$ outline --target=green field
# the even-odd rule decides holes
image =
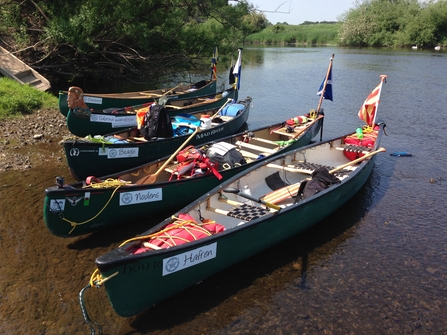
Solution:
[[[262,31],[248,36],[244,42],[250,44],[291,44],[314,45],[339,45],[339,39],[338,34],[341,23],[315,23],[317,24],[295,25],[276,24],[268,27]]]

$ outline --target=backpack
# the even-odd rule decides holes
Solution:
[[[320,192],[334,184],[341,183],[339,179],[333,175],[329,173],[328,169],[324,167],[317,168],[312,174],[312,179],[308,181],[304,180],[301,184],[296,197],[296,201],[310,197]]]
[[[156,137],[162,137],[164,138],[169,137],[173,137],[173,132],[170,117],[162,105],[155,104],[151,106],[148,111],[145,115],[140,129],[141,134],[146,140],[150,140]]]
[[[219,180],[223,178],[217,170],[217,163],[211,162],[208,157],[205,156],[204,152],[200,149],[195,148],[193,145],[189,145],[178,153],[176,157],[178,163],[171,175],[168,181],[171,181],[175,174],[177,175],[177,179],[181,179],[183,175],[191,177],[206,174],[213,173]]]
[[[218,166],[227,169],[233,168],[247,163],[245,159],[241,153],[237,150],[235,146],[229,143],[223,142],[219,142],[212,145],[207,151],[206,155],[210,161],[218,164]]]

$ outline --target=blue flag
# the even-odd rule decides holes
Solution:
[[[332,68],[331,68],[328,76],[326,86],[323,97],[325,99],[333,101],[332,86]],[[322,91],[323,91],[325,80],[327,78],[325,78],[322,83],[317,94],[317,95],[321,96]]]

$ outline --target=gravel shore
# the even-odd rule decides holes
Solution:
[[[38,165],[47,164],[53,161],[60,162],[65,160],[65,155],[62,146],[57,143],[62,140],[71,136],[65,124],[65,116],[62,115],[57,108],[52,109],[34,111],[32,114],[17,118],[0,121],[0,172],[12,170],[26,170]]]

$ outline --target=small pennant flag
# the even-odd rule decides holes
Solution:
[[[372,125],[376,113],[377,107],[380,101],[380,93],[381,85],[383,84],[379,84],[370,94],[365,101],[360,109],[358,113],[359,118],[369,125]]]

